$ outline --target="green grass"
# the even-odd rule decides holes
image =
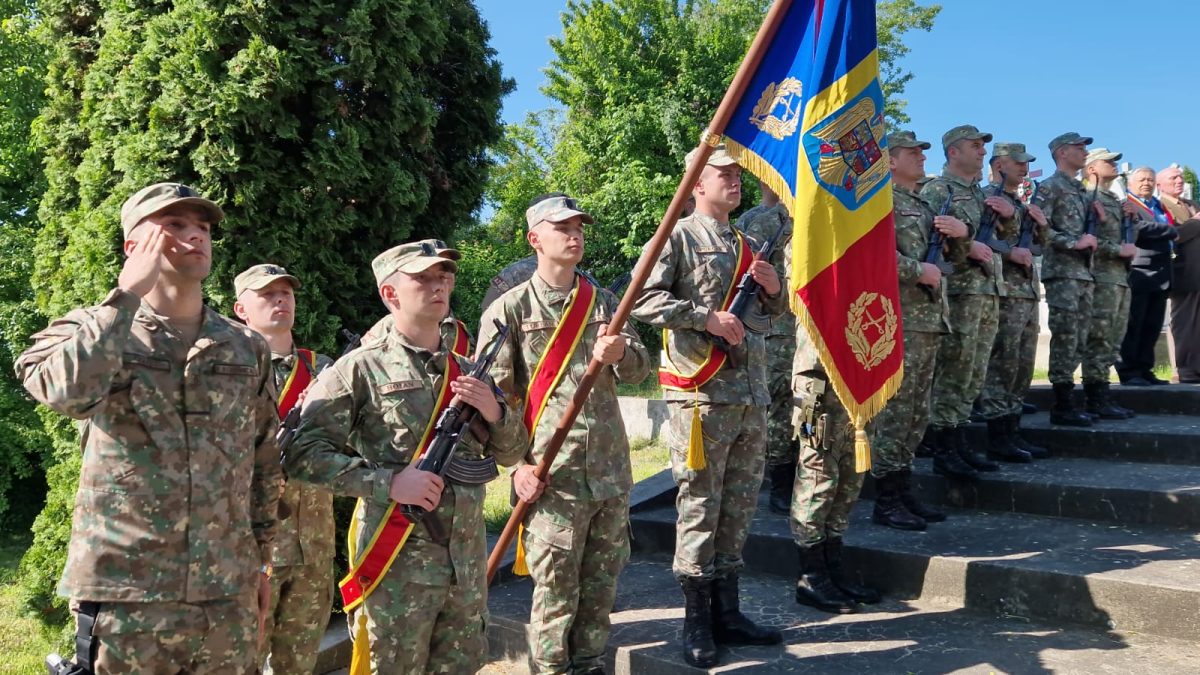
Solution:
[[[633,479],[635,483],[655,474],[668,466],[669,453],[666,447],[648,439],[634,439],[630,444],[630,456]],[[510,480],[506,471],[501,471],[501,477],[489,484],[484,504],[484,515],[487,531],[491,534],[497,534],[502,530],[512,511],[510,504]]]
[[[1164,364],[1159,364],[1154,367],[1152,371],[1155,376],[1170,382],[1174,374],[1174,370],[1170,365]],[[1048,369],[1044,368],[1035,368],[1033,372],[1033,383],[1043,383],[1048,382]],[[1109,381],[1112,383],[1119,383],[1119,378],[1114,369],[1110,371]],[[1078,377],[1079,371],[1077,368],[1076,374]]]
[[[653,374],[637,384],[617,384],[617,392],[619,396],[625,396],[652,399],[658,399],[662,398],[662,390],[656,378]]]
[[[15,581],[21,556],[31,543],[31,536],[27,534],[17,535],[7,535],[0,539],[0,675],[40,675],[45,672],[44,659],[52,650],[61,652],[64,646],[57,643],[34,618],[29,617],[22,612],[21,591]]]

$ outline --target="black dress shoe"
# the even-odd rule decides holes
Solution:
[[[1143,375],[1143,379],[1144,379],[1152,386],[1157,386],[1166,385],[1170,384],[1170,381],[1159,378],[1151,372],[1148,372]]]
[[[1150,382],[1142,377],[1134,376],[1119,382],[1123,386],[1138,387],[1151,386]]]

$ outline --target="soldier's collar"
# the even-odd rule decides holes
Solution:
[[[978,182],[967,179],[957,175],[944,168],[941,177],[947,180],[969,188],[978,186]]]
[[[567,289],[565,293],[560,289],[552,285],[540,277],[535,271],[531,279],[531,283],[536,293],[553,302],[557,302],[566,299],[575,285],[574,281],[572,287]]]
[[[722,223],[709,215],[697,212],[693,212],[690,217],[699,223],[714,230],[719,234],[724,235],[733,233],[733,225],[729,223]]]
[[[1082,187],[1083,183],[1078,179],[1075,176],[1071,175],[1060,169],[1056,169],[1055,175],[1060,175],[1070,184],[1078,187]]]

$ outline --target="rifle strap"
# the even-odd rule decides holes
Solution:
[[[92,601],[79,601],[76,616],[77,626],[75,636],[75,667],[82,673],[93,673],[98,650],[98,643],[94,638],[94,629],[96,618],[100,609],[100,603]]]

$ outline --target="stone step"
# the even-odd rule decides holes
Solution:
[[[1140,414],[1200,415],[1200,384],[1175,384],[1147,387],[1128,387],[1113,383],[1110,390],[1122,406],[1129,408]],[[1026,397],[1027,401],[1036,405],[1044,411],[1050,408],[1054,400],[1052,388],[1049,384],[1039,384],[1031,387]],[[1074,394],[1077,402],[1082,404],[1083,400],[1082,385],[1076,384]]]
[[[1200,465],[1200,417],[1179,415],[1149,414],[1126,420],[1101,421],[1089,428],[1071,427],[1049,424],[1049,413],[1041,412],[1022,417],[1021,428],[1023,436],[1030,441],[1048,448],[1056,455],[1179,465]],[[986,425],[974,424],[968,430],[968,437],[980,447],[986,447]]]
[[[790,578],[759,573],[745,573],[741,581],[742,609],[756,621],[782,628],[785,642],[783,646],[721,648],[721,665],[711,672],[802,673],[840,674],[965,673],[976,675],[1055,672],[1105,674],[1194,672],[1200,649],[1195,643],[1141,634],[1125,634],[1035,623],[1012,615],[989,616],[933,601],[906,601],[891,598],[856,615],[832,616],[795,603]],[[669,558],[639,554],[629,563],[620,580],[607,655],[609,673],[648,675],[704,672],[683,663],[678,642],[683,613],[681,592],[670,572]],[[490,674],[529,672],[526,634],[532,584],[523,579],[491,588],[489,636],[493,664],[482,672]]]
[[[1200,570],[1200,541],[1190,533],[1024,514],[989,512],[952,511],[948,522],[931,525],[927,532],[902,532],[871,523],[872,502],[861,502],[855,506],[846,540],[846,565],[894,597],[941,602],[990,615],[1012,615],[1040,621],[1064,621],[1095,628],[1148,633],[1172,638],[1200,640],[1200,586],[1195,581]],[[747,565],[754,573],[794,575],[796,555],[787,519],[767,512],[763,494],[744,553]],[[646,554],[669,554],[674,548],[676,512],[671,506],[641,509],[630,517],[637,551]]]

